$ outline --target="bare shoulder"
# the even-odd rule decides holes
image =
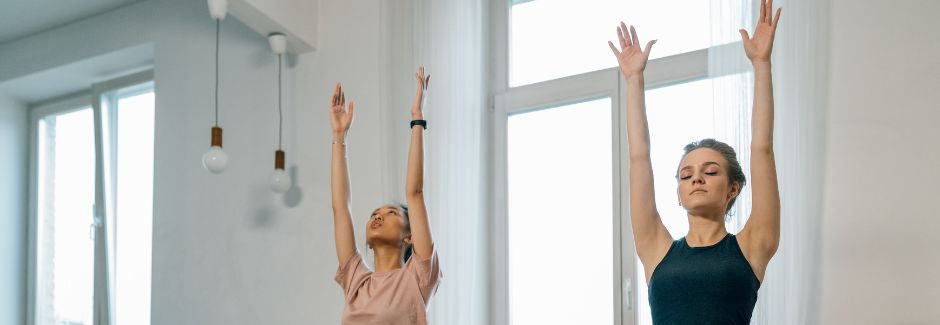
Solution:
[[[668,232],[664,229],[647,243],[643,245],[637,244],[637,253],[643,265],[647,284],[649,282],[656,268],[662,261],[664,259],[673,243],[674,240]]]
[[[777,241],[771,238],[764,238],[765,236],[758,236],[752,231],[746,227],[746,228],[736,235],[736,240],[745,258],[753,270],[759,281],[763,282],[765,271],[771,259],[775,254],[777,246]]]

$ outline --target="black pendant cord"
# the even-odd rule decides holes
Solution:
[[[219,53],[220,26],[221,19],[216,19],[216,33],[215,56],[215,118],[215,127],[218,127],[218,120],[219,84],[219,57],[220,57]]]
[[[282,80],[282,54],[278,54],[278,115],[279,119],[278,130],[279,133],[278,138],[278,150],[281,150],[282,139],[282,135],[283,131],[282,128],[283,124],[282,105],[282,88],[281,84]]]

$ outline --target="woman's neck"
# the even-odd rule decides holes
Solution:
[[[387,245],[378,245],[373,247],[374,255],[374,264],[376,272],[381,272],[399,269],[401,268],[401,248]]]
[[[708,246],[716,243],[727,235],[724,222],[724,216],[720,215],[716,216],[696,216],[688,214],[689,226],[689,230],[686,236],[686,241],[688,245],[693,247]]]

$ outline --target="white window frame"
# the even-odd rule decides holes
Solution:
[[[109,100],[110,107],[116,107],[115,96],[105,96],[110,93],[125,95],[153,88],[153,70],[148,70],[94,84],[87,91],[48,101],[31,107],[29,114],[30,145],[29,184],[27,287],[27,324],[36,324],[38,312],[36,304],[38,279],[36,273],[38,269],[38,185],[39,131],[37,127],[40,120],[51,115],[59,115],[90,107],[93,111],[95,154],[95,194],[94,223],[88,226],[94,228],[94,284],[93,313],[94,325],[108,325],[113,323],[111,276],[114,266],[106,257],[114,255],[113,241],[108,239],[115,234],[106,230],[113,228],[107,224],[115,220],[109,220],[107,211],[115,211],[113,206],[106,211],[99,207],[105,207],[106,189],[114,190],[114,183],[106,187],[104,173],[105,145],[109,154],[116,151],[116,139],[112,136],[108,143],[104,143],[105,136],[101,127],[104,113],[108,114],[109,130],[113,133],[117,130],[116,125],[118,110],[112,109],[104,112],[102,101]],[[115,166],[114,155],[110,157],[110,166]],[[113,181],[115,177],[111,174],[108,179]],[[112,174],[115,169],[111,168]]]
[[[613,201],[612,214],[614,234],[613,261],[614,286],[613,291],[615,307],[614,325],[637,324],[636,291],[636,257],[629,211],[629,169],[624,108],[626,96],[625,83],[618,66],[516,87],[509,87],[510,41],[510,12],[512,4],[526,2],[518,0],[497,0],[489,7],[490,67],[491,84],[489,113],[492,125],[489,147],[491,160],[489,167],[491,172],[489,240],[492,245],[490,267],[492,278],[490,306],[492,324],[510,324],[510,314],[508,260],[507,129],[509,116],[516,114],[604,97],[611,98],[613,169]],[[711,78],[708,70],[710,49],[706,48],[650,60],[645,71],[646,90]],[[716,47],[741,46],[738,42]],[[729,71],[725,74],[737,73],[742,71]]]

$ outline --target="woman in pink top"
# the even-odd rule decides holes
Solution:
[[[384,205],[374,210],[366,226],[366,241],[374,253],[374,271],[364,264],[356,247],[349,205],[349,186],[346,156],[346,135],[353,119],[354,105],[353,100],[346,105],[345,95],[340,84],[336,85],[332,99],[330,113],[333,132],[332,153],[332,203],[337,257],[340,265],[335,279],[343,289],[345,304],[341,324],[427,324],[426,311],[430,298],[435,292],[441,277],[437,257],[434,251],[423,193],[423,134],[427,124],[423,117],[423,100],[430,76],[425,77],[423,66],[416,73],[418,87],[411,111],[411,141],[407,167],[406,196],[408,208],[396,205]]]

